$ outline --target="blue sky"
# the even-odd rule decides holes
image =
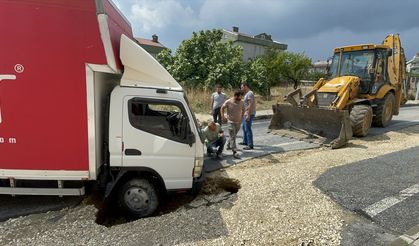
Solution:
[[[414,54],[419,52],[419,1],[414,0],[273,0],[131,0],[113,0],[130,21],[136,37],[151,38],[152,34],[157,34],[161,43],[175,51],[182,40],[189,39],[194,31],[217,28],[231,30],[233,26],[239,26],[240,32],[255,35],[265,32],[272,35],[273,40],[288,44],[288,50],[295,52],[303,52],[314,61],[323,60],[330,56],[334,47],[353,44],[366,43],[381,43],[387,34],[399,32],[408,60],[412,58]]]

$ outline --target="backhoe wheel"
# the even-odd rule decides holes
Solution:
[[[372,117],[373,115],[371,106],[367,105],[354,105],[350,113],[350,117],[353,134],[355,136],[359,137],[363,137],[367,135],[370,127],[371,127]]]
[[[119,205],[130,217],[135,218],[140,218],[152,215],[155,211],[158,206],[159,202],[158,195],[156,188],[149,180],[141,178],[136,178],[129,180],[124,184],[123,184],[119,191]]]
[[[395,106],[395,98],[394,94],[390,92],[383,99],[383,100],[378,103],[378,105],[374,110],[373,124],[374,126],[385,127],[389,124],[392,118]]]

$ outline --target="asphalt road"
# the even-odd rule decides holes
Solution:
[[[232,159],[231,152],[226,151],[223,160],[216,160],[207,157],[205,161],[206,167],[206,171],[211,171],[237,164],[243,161],[272,153],[313,148],[318,147],[318,144],[306,142],[267,133],[269,120],[258,120],[254,122],[253,126],[255,149],[251,151],[241,151],[241,160]],[[80,198],[75,198],[67,197],[63,198],[55,197],[41,197],[23,196],[13,197],[4,195],[0,195],[0,221],[10,218],[29,214],[61,209],[65,207],[75,206],[80,202]],[[400,129],[415,124],[419,124],[419,106],[402,107],[400,115],[395,117],[391,125],[386,128],[371,128],[371,134],[381,134],[388,131]],[[389,217],[382,217],[388,213],[383,213],[377,216],[375,219],[384,225],[388,225],[389,230],[402,230],[411,224],[417,222],[407,220],[407,224],[403,224],[401,220],[397,221]],[[359,204],[359,206],[350,209],[362,211],[365,206],[380,198],[379,194],[369,200]],[[410,204],[411,200],[402,203],[409,205],[407,209],[415,207],[418,208],[419,204],[414,202]],[[410,180],[415,178],[412,176],[403,177],[404,174],[397,178],[402,180]],[[335,195],[345,194],[345,186],[343,186],[341,191],[333,193]],[[414,155],[415,150],[407,150],[407,156]],[[419,218],[418,213],[410,212],[411,217]],[[240,131],[237,142],[241,142],[242,138],[242,131]],[[326,190],[328,185],[333,184],[333,179],[329,182],[324,184]],[[359,230],[365,231],[365,223],[361,223],[362,225]],[[341,199],[337,199],[338,201],[343,200],[348,196],[343,195]],[[396,190],[389,188],[388,192],[396,192]],[[411,163],[402,162],[406,165],[415,165]],[[370,190],[376,187],[365,186]],[[410,175],[414,175],[414,170],[411,171]],[[345,170],[340,170],[339,173],[344,173]],[[381,189],[388,189],[384,185]],[[403,185],[398,189],[404,189]],[[367,190],[364,192],[373,192]],[[386,180],[390,180],[387,176]],[[393,216],[399,215],[395,213]],[[392,180],[389,184],[393,183]]]
[[[291,138],[271,134],[267,133],[270,120],[263,119],[265,120],[255,120],[252,128],[254,137],[255,149],[250,151],[241,151],[240,153],[242,158],[238,160],[232,158],[232,151],[224,151],[224,157],[221,161],[207,156],[205,160],[206,171],[210,172],[222,168],[237,164],[243,161],[273,153],[284,152],[294,150],[301,150],[319,147],[319,144],[306,142]],[[393,119],[387,128],[371,128],[368,135],[376,135],[383,134],[390,131],[395,131],[413,125],[419,124],[419,106],[415,105],[406,105],[400,109],[399,115],[393,117]],[[242,141],[242,130],[240,131],[237,138],[237,143]],[[226,130],[226,126],[222,127]],[[239,146],[240,150],[243,146]]]
[[[351,241],[348,245],[360,245],[368,243],[364,245],[381,245],[380,240],[376,241],[367,241],[370,240],[377,240],[378,235],[385,233],[390,234],[402,234],[409,229],[419,224],[419,147],[416,147],[392,153],[372,159],[365,160],[330,169],[317,179],[314,183],[317,187],[343,207],[360,215],[380,226],[373,230],[359,230],[351,233],[356,235]],[[356,224],[360,228],[372,226],[367,222]],[[359,244],[354,242],[353,240],[362,240]]]
[[[254,148],[255,149],[246,151],[241,149],[245,146],[237,145],[241,159],[234,159],[232,156],[232,151],[226,150],[223,153],[224,157],[220,160],[210,157],[205,157],[205,168],[207,172],[215,171],[215,170],[237,164],[250,159],[274,153],[284,152],[294,150],[299,150],[315,148],[319,147],[320,145],[316,143],[311,143],[295,139],[272,134],[268,133],[268,128],[270,120],[265,119],[263,120],[255,120],[252,125]],[[236,140],[237,143],[242,142],[243,138],[243,132],[241,129]],[[227,126],[222,125],[227,137],[228,138]]]
[[[395,116],[393,116],[393,118],[389,125],[385,128],[371,128],[369,132],[369,135],[377,135],[385,133],[385,132],[394,131],[410,126],[419,124],[419,106],[415,105],[406,105],[400,108],[400,110],[399,115]]]
[[[361,216],[354,216],[350,219],[351,223],[347,227],[343,234],[342,245],[385,245],[414,226],[419,225],[419,146],[366,160],[330,169],[314,182],[317,187],[343,207]],[[385,128],[371,128],[369,135],[377,135],[419,124],[419,106],[411,106],[401,108],[400,114],[394,117],[390,125]]]

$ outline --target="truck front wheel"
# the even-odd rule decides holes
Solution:
[[[119,193],[119,203],[121,208],[131,217],[136,218],[140,218],[149,216],[153,214],[157,208],[159,203],[158,195],[156,188],[149,180],[141,178],[136,178],[129,180],[121,186]]]

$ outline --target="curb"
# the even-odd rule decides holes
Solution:
[[[419,245],[419,225],[417,225],[410,229],[402,235],[400,236],[395,240],[388,245],[392,246],[396,246],[413,245]]]

